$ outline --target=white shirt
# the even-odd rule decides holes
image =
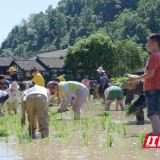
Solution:
[[[8,95],[7,94],[7,92],[0,90],[0,97]]]
[[[50,97],[50,95],[49,90],[45,88],[38,85],[34,85],[33,87],[25,91],[22,96],[24,101],[28,95],[35,94],[40,94],[44,95],[47,99],[48,101]]]
[[[18,100],[18,96],[20,96],[20,94],[18,90],[16,91],[11,92],[11,88],[9,88],[4,91],[7,92],[9,95],[8,102],[13,103]]]

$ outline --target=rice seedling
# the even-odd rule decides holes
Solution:
[[[144,141],[143,137],[143,133],[141,132],[139,132],[137,137],[138,141],[138,145],[141,147],[143,147]]]
[[[90,110],[90,106],[88,102],[87,104],[88,112]]]
[[[85,145],[88,145],[88,138],[87,131],[85,129],[82,134],[82,141],[83,141]]]
[[[97,100],[101,103],[100,104],[104,105],[105,104],[105,100],[104,102],[101,98],[100,100]]]
[[[9,134],[7,130],[0,130],[0,137],[5,137],[9,136]]]
[[[21,143],[23,139],[23,135],[21,134],[19,129],[16,128],[16,125],[15,127],[15,131],[17,135],[19,142],[20,143]]]
[[[110,132],[115,130],[113,125],[115,125],[115,123],[114,123],[111,115],[110,113],[108,120],[108,127],[107,131]]]
[[[58,133],[53,135],[55,139],[56,138],[65,138],[70,134],[66,133]]]
[[[46,135],[44,135],[47,145],[51,144],[50,143],[50,139],[48,134],[47,138]]]
[[[107,145],[108,147],[112,147],[112,144],[114,139],[110,134],[108,141],[107,140]]]
[[[100,116],[99,119],[100,117],[101,125],[104,131],[106,128],[106,117],[104,116]]]
[[[50,103],[49,102],[48,106],[54,106],[56,104]]]
[[[114,86],[118,86],[121,87],[121,85],[125,82],[126,84],[129,79],[129,78],[124,77],[120,77],[116,79],[113,83]],[[129,83],[129,82],[128,81],[128,83]]]
[[[98,116],[109,116],[111,114],[107,111],[104,111],[100,113],[99,112]]]
[[[127,117],[128,117],[135,114],[135,112],[137,109],[134,105],[130,104],[126,106],[125,115]]]
[[[123,134],[126,135],[126,129],[124,125],[124,124],[123,120],[121,123],[123,131]]]
[[[30,143],[31,143],[33,139],[32,140],[32,136],[29,135],[28,131],[25,130],[25,133],[27,137],[27,142]]]

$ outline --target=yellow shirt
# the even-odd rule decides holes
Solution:
[[[40,73],[36,74],[38,75],[35,75],[31,81],[32,81],[37,85],[44,87],[45,87],[44,80],[44,79]]]

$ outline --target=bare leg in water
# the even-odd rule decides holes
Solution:
[[[160,120],[158,115],[152,115],[154,116],[150,116],[149,118],[151,122],[152,126],[153,134],[156,135],[160,135]],[[158,126],[158,127],[157,128],[157,126]]]

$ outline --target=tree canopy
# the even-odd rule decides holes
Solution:
[[[94,73],[98,67],[102,66],[110,76],[115,76],[122,75],[127,72],[133,73],[134,72],[138,69],[144,65],[144,58],[149,54],[146,52],[144,52],[141,46],[134,42],[129,40],[118,41],[115,43],[112,42],[110,36],[99,34],[95,34],[85,39],[83,39],[78,42],[76,42],[74,46],[69,46],[67,50],[67,54],[64,60],[66,67],[75,72],[79,69],[83,69],[87,72]]]
[[[30,14],[28,20],[22,19],[21,23],[13,27],[13,28],[1,45],[0,51],[0,55],[9,56],[7,55],[22,56],[30,56],[35,55],[40,52],[44,52],[67,48],[69,45],[72,46],[78,41],[82,39],[86,38],[92,34],[103,32],[107,33],[111,38],[112,42],[116,43],[116,42],[127,39],[137,43],[141,43],[143,47],[146,42],[146,36],[151,33],[159,33],[160,27],[160,0],[94,0],[61,0],[56,8],[53,8],[50,4],[48,7],[45,12],[46,13],[41,12],[37,14]]]

